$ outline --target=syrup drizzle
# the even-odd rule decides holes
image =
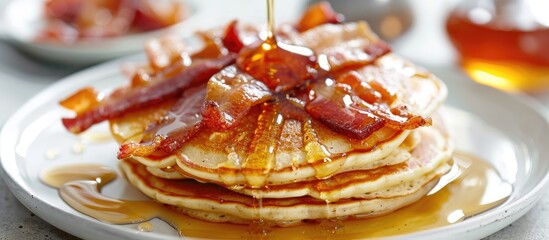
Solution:
[[[274,15],[274,0],[267,0],[267,22],[268,26],[267,31],[267,39],[274,39],[275,26]]]
[[[305,47],[278,42],[275,35],[274,10],[274,0],[267,0],[267,17],[268,23],[267,38],[263,41],[259,41],[241,50],[237,59],[237,63],[238,67],[255,78],[261,81],[271,89],[276,92],[281,92],[293,89],[309,80],[316,79],[318,74],[318,67],[316,54],[310,49]]]
[[[170,207],[154,201],[137,201],[114,199],[101,194],[101,188],[116,177],[116,172],[108,167],[94,164],[83,164],[63,166],[45,171],[41,176],[42,181],[50,186],[59,188],[60,195],[66,203],[80,212],[104,222],[116,224],[127,224],[142,223],[154,218],[160,218],[176,228],[181,236],[203,238],[218,238],[267,237],[271,239],[312,238],[320,238],[328,236],[332,239],[342,239],[389,236],[435,228],[456,223],[500,205],[507,200],[512,191],[512,185],[502,180],[495,169],[488,163],[472,155],[456,151],[454,158],[457,168],[441,179],[438,185],[443,187],[435,187],[436,192],[432,192],[417,202],[387,215],[373,218],[344,221],[336,219],[328,219],[319,224],[306,223],[300,226],[283,228],[271,227],[267,222],[259,220],[250,225],[241,225],[204,222],[187,216]]]

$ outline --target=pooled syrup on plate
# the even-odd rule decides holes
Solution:
[[[60,188],[66,183],[69,183],[75,181],[93,181],[102,186],[103,185],[115,179],[117,175],[113,170],[109,168],[102,165],[96,164],[72,164],[60,166],[44,171],[40,177],[43,182],[51,187]]]
[[[331,239],[344,239],[389,236],[413,232],[445,226],[461,221],[495,207],[504,202],[512,192],[512,186],[501,178],[490,164],[474,156],[457,151],[454,155],[454,162],[458,168],[449,173],[450,177],[442,178],[438,185],[446,185],[441,188],[435,187],[436,192],[432,192],[415,203],[389,214],[379,217],[338,222],[311,223],[305,223],[299,226],[286,228],[270,227],[267,232],[261,230],[259,235],[265,234],[270,239],[309,238],[318,238],[327,236]],[[89,164],[80,164],[58,167],[47,171],[42,174],[42,181],[50,186],[59,188],[60,195],[66,203],[80,212],[104,222],[116,224],[129,224],[142,223],[154,218],[160,218],[176,228],[181,236],[203,238],[229,238],[258,237],[258,232],[252,229],[259,224],[243,225],[205,222],[200,220],[194,219],[178,212],[170,207],[151,200],[147,201],[137,201],[114,199],[101,194],[101,187],[115,178],[116,172],[104,166]]]

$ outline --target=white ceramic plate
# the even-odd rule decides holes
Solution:
[[[83,137],[70,134],[61,126],[60,117],[70,114],[57,105],[58,101],[80,87],[91,85],[104,90],[120,85],[124,80],[118,71],[122,61],[144,60],[143,55],[104,64],[79,73],[62,80],[36,96],[21,108],[6,124],[0,137],[1,168],[7,185],[19,200],[33,212],[55,226],[81,238],[90,239],[138,239],[142,238],[159,239],[177,239],[177,234],[174,229],[159,220],[153,220],[155,231],[148,233],[139,232],[135,225],[113,225],[103,223],[77,212],[62,201],[58,195],[57,190],[50,188],[41,183],[38,176],[42,170],[48,167],[73,163],[100,163],[116,168],[116,157],[117,145],[111,140],[85,143],[85,150],[80,153],[74,151],[73,147],[84,141]],[[514,184],[514,190],[509,200],[500,206],[456,224],[441,228],[409,234],[400,237],[423,239],[468,239],[484,237],[508,225],[524,214],[536,203],[548,181],[549,162],[546,158],[549,154],[549,127],[538,106],[523,99],[470,83],[467,79],[449,73],[447,77],[450,91],[449,106],[444,108],[458,149],[475,154],[492,162],[504,179]],[[136,190],[121,177],[114,182],[106,186],[103,192],[110,196],[128,199],[144,199],[143,195]],[[97,134],[108,133],[106,123],[90,129]]]

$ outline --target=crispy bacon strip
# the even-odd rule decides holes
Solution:
[[[339,23],[343,22],[344,16],[334,11],[329,3],[325,1],[315,4],[310,6],[305,12],[298,23],[295,27],[299,32],[303,32],[320,25],[330,23]]]
[[[383,118],[376,115],[367,108],[365,108],[352,102],[352,96],[339,89],[334,86],[335,82],[331,79],[325,79],[325,81],[318,81],[313,84],[310,89],[313,99],[307,103],[305,108],[307,112],[334,131],[356,139],[361,139],[365,138],[384,126],[385,122]]]
[[[123,144],[119,149],[118,156],[119,159],[124,159],[131,156],[147,156],[158,150],[164,155],[169,155],[182,147],[184,143],[198,132],[202,126],[202,116],[200,113],[206,94],[206,88],[204,84],[190,89],[188,89],[173,107],[162,122],[151,126],[145,131],[143,141],[139,143],[132,142]]]
[[[161,81],[174,76],[192,64],[192,58],[186,50],[185,44],[181,40],[174,36],[169,35],[161,38],[149,40],[145,45],[145,53],[147,54],[148,64],[137,66],[126,65],[126,67],[127,75],[131,76],[131,86],[132,88],[145,86],[157,81]]]
[[[377,68],[369,67],[365,67],[355,71],[350,71],[340,75],[335,78],[337,83],[346,85],[345,91],[353,97],[353,102],[371,110],[376,115],[384,118],[387,126],[399,130],[414,129],[418,127],[431,124],[431,119],[426,117],[411,114],[408,109],[411,104],[406,98],[406,94],[401,94],[409,91],[407,84],[408,78],[393,72],[386,72]],[[398,91],[401,95],[397,96]]]
[[[237,26],[238,20],[234,20],[226,27],[224,36],[222,40],[224,46],[231,52],[238,53],[244,47],[244,43],[241,40],[239,36],[239,32]]]
[[[211,78],[208,82],[206,100],[204,103],[203,114],[205,124],[210,128],[217,130],[221,130],[230,128],[236,126],[240,121],[249,111],[255,105],[265,102],[271,98],[271,93],[268,87],[260,81],[256,80],[249,75],[241,72],[236,66],[229,66]]]
[[[237,62],[238,67],[255,78],[261,81],[271,89],[277,92],[282,92],[290,90],[295,87],[304,84],[306,80],[311,80],[316,78],[318,74],[317,67],[317,59],[315,53],[309,48],[277,42],[275,39],[268,39],[264,42],[257,42],[243,49],[240,53]],[[265,48],[266,44],[270,48]]]
[[[340,83],[347,84],[354,92],[361,99],[366,102],[370,104],[374,104],[379,102],[383,102],[389,105],[395,101],[396,97],[396,93],[388,90],[379,83],[375,81],[367,81],[363,80],[359,73],[355,71],[351,71],[344,73],[335,78],[339,84]]]
[[[127,112],[157,103],[164,99],[177,96],[184,90],[190,86],[205,83],[210,77],[235,61],[235,54],[229,54],[214,60],[205,60],[195,64],[184,70],[176,76],[154,84],[139,88],[133,89],[123,96],[112,100],[91,110],[79,115],[74,118],[63,118],[62,123],[68,130],[74,133],[80,133],[95,124],[111,118],[117,117]]]
[[[391,52],[391,49],[388,44],[381,40],[369,44],[362,49],[345,47],[337,48],[332,49],[331,51],[327,51],[324,53],[330,66],[330,72],[334,73],[337,72],[342,72],[350,69],[354,69],[362,67],[373,63],[375,60],[384,55]]]
[[[419,116],[409,113],[406,106],[401,106],[392,108],[388,111],[376,111],[375,113],[379,116],[385,117],[386,126],[398,130],[412,130],[424,126],[428,126],[432,124],[432,119],[428,117]]]
[[[306,121],[311,118],[310,114],[309,114],[304,110],[305,100],[308,96],[292,96],[289,94],[278,94],[272,98],[278,103],[279,107],[279,111],[285,119],[294,119],[302,122]],[[306,91],[301,91],[301,93],[306,93]]]
[[[419,116],[409,113],[406,105],[402,105],[390,108],[390,105],[396,97],[386,90],[380,85],[375,82],[368,83],[362,82],[360,78],[352,74],[338,78],[339,82],[329,78],[323,81],[318,81],[312,84],[309,89],[309,96],[313,96],[306,104],[305,108],[307,112],[330,128],[334,131],[356,139],[363,139],[382,127],[385,126],[398,130],[409,130],[424,126],[431,124],[431,119],[427,117]]]
[[[193,60],[204,59],[214,59],[225,55],[226,51],[223,46],[211,37],[205,34],[201,34],[200,37],[202,38],[204,45],[201,50],[190,55],[186,51],[184,44],[179,39],[171,37],[166,37],[148,42],[145,48],[148,58],[148,64],[143,66],[138,67],[133,70],[131,82],[131,87],[138,87],[148,85],[154,82],[173,77],[192,64]]]

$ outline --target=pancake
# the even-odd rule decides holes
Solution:
[[[407,160],[411,157],[410,151],[418,145],[420,141],[420,134],[416,131],[411,131],[410,133],[401,145],[400,145],[387,156],[384,158],[362,165],[358,165],[354,167],[346,168],[346,171],[361,170],[365,170],[378,168],[384,166],[394,165],[403,162]],[[184,171],[177,165],[175,165],[165,168],[157,168],[148,166],[147,169],[152,174],[158,177],[170,179],[181,179],[190,178],[199,179],[198,177],[190,175],[190,174]],[[361,154],[359,153],[352,153],[345,157],[351,159],[360,158]],[[308,179],[302,179],[302,181],[319,179],[315,177],[311,177]],[[226,184],[223,182],[213,182],[222,185]],[[282,154],[288,154],[283,152]]]
[[[338,174],[326,179],[314,180],[283,185],[273,185],[262,188],[252,188],[248,187],[240,188],[233,188],[233,190],[241,193],[259,198],[279,198],[296,197],[308,195],[317,198],[333,202],[337,201],[341,198],[350,198],[366,192],[373,192],[382,190],[394,185],[404,182],[408,182],[417,179],[439,167],[446,164],[451,155],[453,149],[448,140],[439,131],[434,128],[424,128],[416,130],[421,132],[422,140],[418,147],[412,150],[409,158],[404,162],[392,165],[377,168],[369,170],[357,170]]]
[[[258,198],[282,198],[306,196],[307,195],[316,198],[333,202],[341,198],[350,198],[368,192],[373,192],[381,190],[400,183],[416,180],[422,176],[431,172],[447,162],[450,157],[453,148],[441,126],[427,128],[422,128],[414,131],[421,136],[421,142],[414,148],[407,151],[400,149],[400,151],[395,151],[387,157],[378,161],[387,164],[376,168],[371,168],[351,171],[338,174],[326,179],[312,179],[308,181],[281,185],[271,185],[267,187],[260,188],[256,188],[237,186],[226,186],[230,189],[237,192]],[[168,175],[173,173],[158,170],[160,173],[153,171],[149,166],[147,169],[151,174],[161,178],[174,179]],[[186,178],[184,175],[180,178]]]
[[[241,165],[242,159],[248,157],[248,148],[253,137],[255,127],[243,130],[244,126],[221,133],[209,130],[203,131],[190,140],[175,154],[165,158],[157,159],[146,157],[132,157],[146,166],[157,168],[172,166],[175,164],[187,175],[210,182],[222,183],[226,185],[244,185],[248,184]],[[403,131],[379,143],[372,145],[376,148],[355,153],[350,152],[330,153],[333,157],[330,162],[312,164],[307,162],[307,153],[303,145],[298,149],[288,149],[275,152],[276,163],[274,168],[270,170],[266,180],[269,185],[283,184],[323,177],[372,164],[390,154],[401,145],[409,134],[409,131]],[[320,144],[326,149],[335,149],[341,147],[340,142],[334,139],[326,139],[330,144]],[[237,141],[235,142],[211,140],[217,137]],[[257,119],[257,115],[251,114],[244,121]],[[379,137],[375,134],[369,138],[374,139]],[[318,128],[326,128],[318,124]],[[302,139],[302,135],[294,137]],[[394,130],[387,129],[388,133]],[[381,130],[377,134],[382,135]],[[239,135],[244,137],[233,137]]]
[[[423,181],[418,179],[400,184],[391,188],[369,193],[363,193],[366,198],[357,198],[341,199],[328,205],[326,201],[306,196],[300,197],[278,199],[268,198],[258,199],[232,191],[215,184],[207,183],[200,183],[192,179],[176,180],[171,180],[159,178],[152,175],[147,171],[145,166],[132,160],[120,162],[120,166],[127,179],[146,195],[162,203],[168,204],[193,217],[208,221],[217,222],[249,223],[258,219],[274,222],[278,225],[283,226],[299,224],[304,220],[318,220],[330,218],[359,218],[371,217],[388,213],[416,201],[427,194],[436,184],[440,176],[451,168],[445,163],[431,174],[426,175]]]
[[[171,167],[161,168],[147,167],[147,171],[151,174],[157,177],[168,179],[185,179],[190,177],[184,175],[177,171],[176,166],[169,166]]]
[[[253,189],[224,187],[216,184],[199,182],[193,179],[168,179],[151,174],[150,168],[134,160],[121,161],[120,165],[123,173],[132,184],[148,196],[192,217],[211,222],[227,222],[241,224],[248,224],[259,219],[284,227],[301,224],[305,221],[315,221],[330,218],[347,219],[366,218],[386,214],[416,201],[433,189],[440,177],[449,171],[451,162],[449,160],[453,148],[441,119],[435,116],[437,124],[429,128],[422,128],[412,131],[420,136],[414,139],[419,142],[409,149],[409,156],[404,162],[368,170],[358,170],[337,174],[326,179],[286,185],[270,186],[266,188]],[[309,192],[303,194],[303,189]]]

